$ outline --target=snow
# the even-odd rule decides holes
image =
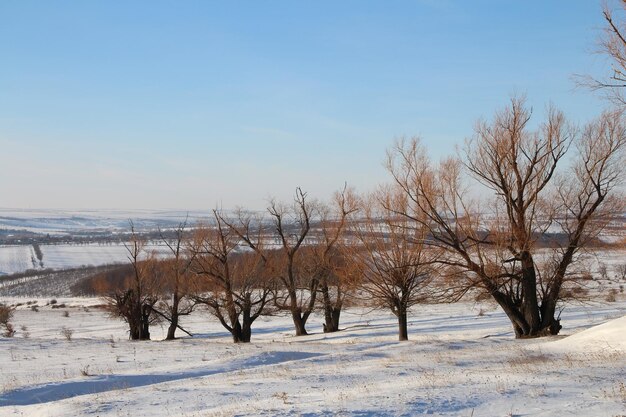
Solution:
[[[43,256],[41,262],[36,258],[32,245],[10,245],[0,246],[0,276],[8,274],[23,272],[29,269],[36,269],[49,268],[59,270],[87,266],[96,266],[128,262],[128,252],[125,246],[119,242],[109,244],[67,244],[39,245]],[[169,253],[167,247],[163,245],[152,244],[146,246],[146,251],[161,254]]]
[[[61,235],[74,232],[99,231],[110,231],[115,230],[128,231],[130,218],[138,229],[155,229],[159,227],[174,226],[187,218],[192,224],[199,220],[206,219],[211,211],[153,210],[71,210],[39,209],[16,209],[0,208],[0,229],[18,230],[44,234]]]
[[[489,416],[617,416],[626,414],[625,302],[569,306],[562,314],[564,336],[516,341],[506,318],[494,305],[466,303],[420,306],[412,311],[407,342],[398,342],[396,322],[388,313],[351,308],[342,315],[342,331],[332,334],[321,333],[321,316],[313,316],[308,327],[312,335],[295,338],[289,316],[262,317],[254,324],[252,344],[234,344],[217,321],[201,311],[183,319],[182,325],[196,336],[166,342],[157,340],[165,335],[165,327],[157,326],[152,329],[154,341],[128,342],[124,323],[110,318],[94,306],[102,301],[88,298],[68,298],[56,300],[67,307],[52,309],[47,300],[38,300],[39,313],[24,305],[18,307],[13,321],[18,332],[14,338],[0,338],[0,416],[137,416],[324,415],[376,416],[380,415]],[[71,342],[60,335],[63,328],[75,330]],[[36,300],[13,298],[0,301],[12,303]]]
[[[626,316],[624,316],[575,334],[564,339],[553,343],[548,346],[551,350],[557,350],[582,353],[586,353],[605,350],[614,350],[626,352]]]
[[[36,267],[36,262],[34,266],[32,260],[35,256],[33,248],[31,245],[10,245],[5,246],[0,246],[0,275],[10,274],[27,270]]]

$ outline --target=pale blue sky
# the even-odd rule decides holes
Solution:
[[[382,163],[385,150],[396,137],[420,135],[436,157],[449,153],[470,134],[476,118],[489,116],[514,93],[526,93],[539,118],[549,101],[566,111],[572,120],[581,123],[599,113],[605,104],[585,90],[574,90],[573,73],[598,73],[609,66],[604,58],[592,54],[602,21],[599,0],[504,1],[500,0],[328,1],[221,1],[51,1],[0,1],[0,207],[49,208],[166,208],[199,209],[242,205],[262,209],[270,195],[287,200],[299,185],[316,197],[325,198],[346,182],[364,191],[387,179]]]

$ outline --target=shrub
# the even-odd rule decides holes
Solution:
[[[609,302],[616,302],[616,296],[618,292],[617,289],[611,289],[608,293],[606,297],[606,301]]]
[[[0,326],[4,327],[3,337],[11,337],[16,333],[10,321],[13,317],[14,309],[10,307],[0,303]]]
[[[71,329],[64,327],[61,330],[61,334],[66,340],[71,341],[74,331]]]

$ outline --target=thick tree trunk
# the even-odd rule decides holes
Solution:
[[[251,339],[251,323],[249,322],[244,321],[242,325],[241,332],[240,342],[245,343],[249,343]]]
[[[178,313],[173,311],[172,314],[170,325],[167,332],[166,340],[173,340],[176,338],[175,335],[176,330],[178,326],[179,321],[179,317]]]
[[[535,314],[543,318],[539,325],[532,327],[526,320],[526,314],[509,299],[501,296],[493,296],[501,307],[511,322],[516,338],[529,338],[546,336],[558,334],[561,328],[560,321],[554,317],[555,311],[556,301],[542,305],[542,309],[537,308]]]
[[[398,311],[397,318],[398,316],[399,334],[399,341],[404,341],[408,340],[408,334],[407,317],[407,313],[406,308],[402,310]]]
[[[232,322],[231,330],[231,334],[233,338],[233,342],[235,343],[239,343],[243,341],[242,329],[241,325],[238,320],[233,323]]]
[[[247,319],[244,317],[241,324],[237,319],[231,328],[231,333],[233,338],[233,342],[238,343],[249,343],[251,339],[251,328],[252,322],[248,317]]]
[[[141,309],[141,330],[139,340],[150,340],[149,323],[149,318],[151,311],[151,306],[147,305],[143,305]]]
[[[333,305],[330,294],[329,287],[324,284],[321,288],[322,293],[323,297],[323,302],[325,318],[325,322],[323,328],[325,333],[335,332],[339,330],[339,322],[341,311],[341,304],[339,300],[338,300],[336,305]]]
[[[131,321],[127,324],[129,324],[129,336],[130,340],[139,340],[140,338],[141,332],[141,328],[139,324],[134,321]]]
[[[560,323],[560,319],[555,318],[557,300],[550,298],[542,300],[541,313],[542,311],[542,326],[541,335],[557,335],[560,331],[562,327]]]
[[[334,307],[330,307],[330,309],[325,309],[325,316],[324,333],[330,333],[335,332],[339,330],[339,323],[341,311],[341,308]]]
[[[308,334],[305,327],[307,318],[306,316],[300,314],[300,312],[296,311],[292,311],[292,317],[294,325],[295,326],[296,336],[301,336],[306,335]]]
[[[538,333],[541,329],[541,324],[539,306],[537,295],[537,283],[535,266],[531,254],[528,252],[523,252],[521,256],[522,266],[522,302],[521,311],[528,326],[528,332],[530,337]]]

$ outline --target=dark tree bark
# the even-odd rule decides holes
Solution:
[[[292,319],[294,324],[296,335],[297,336],[301,336],[306,335],[308,334],[305,327],[306,327],[306,322],[308,318],[308,315],[302,314],[299,311],[295,310],[296,311],[292,311]]]
[[[408,340],[408,330],[407,313],[406,309],[401,309],[397,312],[398,324],[398,329],[399,327],[398,333],[399,341],[404,341]]]
[[[339,330],[339,324],[342,306],[340,301],[337,305],[333,305],[329,295],[329,291],[327,286],[323,286],[322,289],[324,310],[325,322],[323,326],[324,333],[330,333],[335,332]]]
[[[166,340],[175,340],[175,333],[179,325],[179,302],[180,302],[177,291],[172,295],[172,299],[170,323],[167,333]]]

